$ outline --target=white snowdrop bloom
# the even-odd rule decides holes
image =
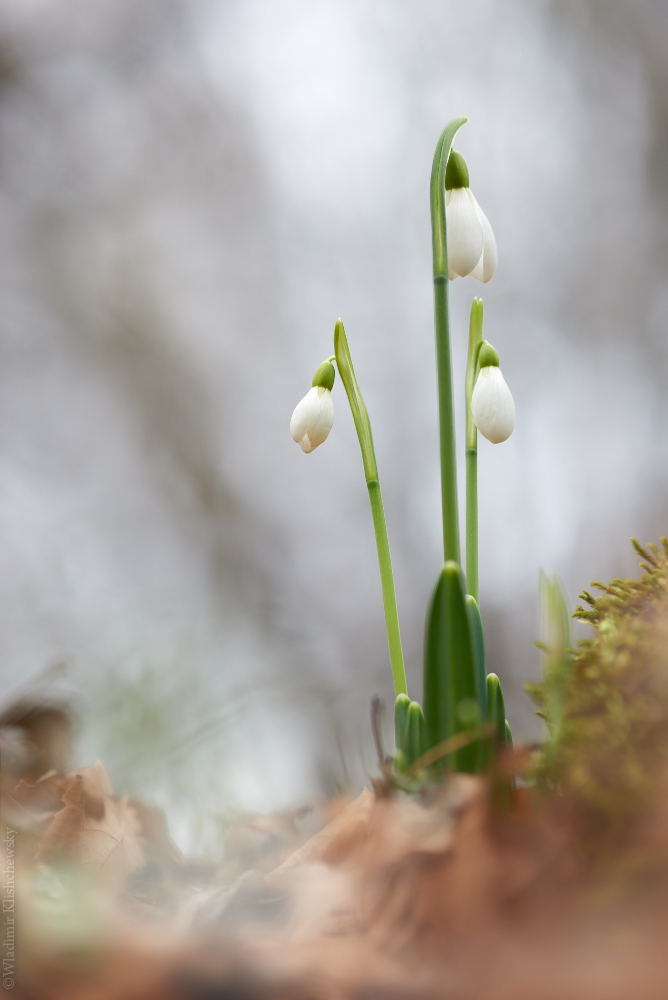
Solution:
[[[453,149],[448,160],[445,179],[446,192],[445,199],[448,267],[449,279],[469,275],[483,282],[489,281],[496,271],[498,260],[496,243],[491,225],[479,206],[469,187],[469,173],[464,157]]]
[[[298,443],[305,453],[309,453],[325,441],[332,427],[334,419],[334,408],[331,391],[334,382],[335,372],[333,365],[328,361],[320,365],[313,378],[313,385],[307,394],[296,406],[290,421],[290,432],[294,441]]]
[[[487,342],[483,342],[480,352],[480,371],[471,399],[472,415],[477,428],[487,440],[493,443],[500,443],[508,439],[514,429],[515,419],[515,408],[512,396],[498,365],[498,354]]]

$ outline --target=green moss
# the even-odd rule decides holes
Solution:
[[[573,617],[592,625],[596,632],[594,638],[580,642],[576,650],[548,651],[545,675],[542,683],[527,686],[548,724],[551,736],[539,758],[537,772],[538,779],[560,790],[573,805],[581,820],[599,837],[616,839],[655,797],[668,768],[668,540],[662,539],[663,551],[652,545],[645,549],[632,539],[644,572],[640,580],[614,580],[607,586],[595,581],[591,586],[603,592],[597,598],[584,590],[580,596],[588,607],[577,606]]]

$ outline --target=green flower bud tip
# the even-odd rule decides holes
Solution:
[[[315,371],[312,382],[312,387],[321,387],[331,391],[335,380],[335,369],[331,362],[328,360],[321,363]]]
[[[445,189],[448,190],[459,188],[469,188],[469,171],[464,157],[458,152],[452,150],[449,157],[446,169],[445,178]]]
[[[499,357],[498,353],[490,343],[483,339],[478,356],[478,365],[480,369],[488,367],[499,367]]]

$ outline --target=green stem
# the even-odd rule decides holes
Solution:
[[[468,119],[461,117],[452,120],[443,131],[437,145],[433,161],[430,186],[434,291],[434,317],[437,363],[442,502],[443,540],[444,561],[452,560],[459,563],[460,555],[457,495],[454,408],[449,316],[447,249],[445,206],[445,171],[453,139],[457,131]]]
[[[479,604],[478,585],[478,505],[477,482],[477,429],[473,420],[471,404],[472,396],[478,373],[478,356],[482,340],[483,304],[481,299],[474,298],[471,309],[468,356],[466,376],[466,571],[467,591]]]
[[[334,340],[335,356],[338,368],[350,405],[361,448],[365,477],[369,494],[377,548],[386,625],[394,686],[396,695],[407,693],[406,679],[389,544],[369,417],[356,378],[343,324],[340,318],[335,325]]]
[[[407,693],[407,687],[392,567],[382,496],[378,480],[367,480],[367,484],[374,527],[380,572],[385,619],[395,692],[395,696]]]
[[[466,454],[466,576],[467,592],[479,603],[478,558],[478,508],[477,485],[477,448],[467,449]]]

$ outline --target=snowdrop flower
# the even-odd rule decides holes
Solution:
[[[483,341],[479,354],[479,363],[480,369],[471,400],[471,408],[474,421],[479,431],[492,443],[501,443],[509,437],[514,429],[515,417],[515,410],[513,398],[500,370],[498,353],[487,341]]]
[[[334,419],[334,408],[331,393],[335,377],[335,370],[329,359],[320,365],[313,376],[312,387],[305,397],[297,404],[290,421],[290,432],[294,441],[298,443],[305,453],[309,453],[325,441],[332,427]]]
[[[449,279],[454,280],[458,275],[463,277],[469,275],[483,282],[489,281],[495,273],[498,260],[496,243],[490,223],[480,208],[469,187],[469,173],[465,160],[461,154],[453,150],[449,156],[445,177],[446,194],[445,199],[448,269]]]

